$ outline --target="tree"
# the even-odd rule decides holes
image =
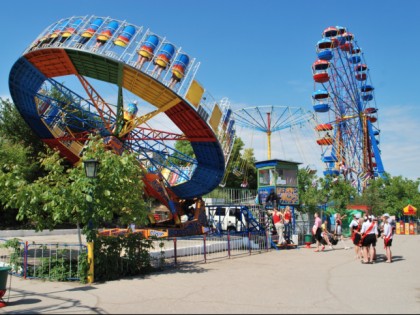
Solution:
[[[226,187],[233,188],[241,188],[245,175],[248,182],[247,188],[253,189],[257,189],[257,177],[256,173],[254,152],[252,148],[244,149],[244,143],[240,137],[236,137],[234,143],[230,157],[226,169]]]
[[[37,164],[31,161],[31,148],[24,146],[20,143],[14,143],[7,139],[0,138],[0,207],[1,215],[0,226],[5,228],[7,227],[16,226],[17,222],[16,220],[17,210],[12,208],[8,209],[5,209],[5,205],[10,199],[11,194],[19,188],[21,184],[30,181],[33,177],[33,173],[38,171],[39,168]],[[26,224],[25,220],[20,224]]]
[[[6,208],[5,205],[9,200],[9,193],[15,191],[18,186],[23,182],[31,182],[44,175],[42,169],[38,160],[37,160],[39,153],[46,153],[47,147],[29,127],[24,120],[11,101],[0,98],[0,174],[0,209],[3,219],[0,224],[8,227],[16,225],[16,216],[19,209],[10,208]],[[22,220],[21,223],[26,224],[26,220]]]
[[[0,97],[0,138],[7,139],[14,143],[20,143],[29,150],[30,156],[36,158],[39,152],[46,152],[46,148],[47,148],[44,144],[39,138],[26,123],[14,105],[9,99],[5,100]]]
[[[320,202],[319,198],[320,194],[318,183],[318,179],[316,174],[310,172],[306,169],[298,169],[298,182],[299,200],[300,204],[298,206],[298,210],[303,212],[310,213],[314,213],[318,210]]]
[[[193,149],[189,141],[176,141],[175,145],[175,149],[180,152],[175,152],[173,157],[170,158],[170,161],[176,165],[181,166],[186,166],[189,164],[188,163],[183,156],[184,155],[193,158],[195,157]]]
[[[11,193],[7,206],[19,208],[18,219],[28,218],[34,223],[37,230],[53,229],[56,224],[63,222],[81,223],[88,241],[94,240],[97,234],[97,230],[102,223],[112,221],[115,215],[119,216],[122,224],[127,224],[132,222],[140,225],[146,223],[147,213],[146,205],[144,198],[142,177],[143,171],[133,155],[124,153],[119,156],[105,149],[100,138],[91,138],[86,147],[84,158],[95,158],[100,161],[100,169],[96,180],[89,179],[85,176],[82,163],[80,163],[73,168],[68,169],[63,166],[63,160],[57,152],[47,154],[42,157],[41,163],[47,174],[33,182],[21,181],[15,192]]]
[[[324,182],[324,188],[327,192],[327,200],[336,213],[344,214],[351,199],[357,192],[355,188],[347,181],[342,176],[334,177],[327,176]]]
[[[299,210],[311,213],[318,211],[321,206],[327,205],[337,213],[344,214],[351,199],[356,193],[355,188],[342,177],[334,177],[328,176],[320,178],[304,169],[299,169],[298,174],[298,181],[299,197],[300,201]]]
[[[419,191],[420,179],[415,180],[411,180],[397,176],[392,177],[388,175],[383,179],[378,180],[375,186],[370,184],[366,191],[367,193],[374,189],[380,190],[380,197],[383,201],[378,209],[382,213],[388,212],[391,215],[395,215],[398,217],[402,217],[403,213],[403,208],[410,203],[414,205],[418,208],[420,205],[420,193]]]

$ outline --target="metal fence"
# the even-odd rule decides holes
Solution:
[[[158,266],[161,267],[176,266],[181,264],[200,263],[208,263],[208,262],[245,256],[267,252],[271,250],[271,235],[267,232],[248,233],[230,233],[218,235],[206,235],[158,240],[155,241],[154,248],[150,253],[155,262],[162,261],[161,257],[163,257],[165,266]]]
[[[87,246],[78,244],[67,244],[53,243],[49,244],[41,243],[18,242],[19,246],[15,248],[9,247],[4,247],[7,241],[0,238],[0,242],[3,246],[0,247],[0,266],[12,266],[12,274],[24,278],[33,278],[64,281],[80,280],[79,273],[79,269],[81,265],[81,259],[87,252]]]
[[[271,234],[267,232],[248,232],[244,233],[209,234],[178,238],[160,239],[153,241],[153,246],[150,250],[151,263],[154,268],[170,268],[185,264],[209,263],[209,262],[264,253],[271,250]],[[11,266],[13,275],[28,279],[34,278],[61,281],[79,281],[80,259],[86,259],[83,254],[87,254],[87,246],[78,244],[40,243],[18,242],[17,246],[13,247],[0,246],[0,266]],[[5,245],[8,240],[0,239],[0,245]]]
[[[216,203],[225,204],[235,204],[248,205],[255,204],[255,200],[257,193],[257,189],[249,189],[243,188],[239,189],[235,188],[217,188],[208,194],[203,196],[203,199],[208,200],[212,200]]]

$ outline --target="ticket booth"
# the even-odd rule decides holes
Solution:
[[[267,197],[273,189],[279,199],[279,207],[282,208],[289,206],[292,214],[292,233],[295,234],[295,207],[299,204],[298,183],[298,165],[303,163],[275,159],[257,162],[255,164],[257,170],[258,190],[258,202],[260,205],[265,204]],[[266,209],[272,209],[272,205],[266,205]]]

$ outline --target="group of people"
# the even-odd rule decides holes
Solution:
[[[349,226],[351,231],[351,238],[354,244],[356,259],[360,259],[363,264],[371,264],[377,259],[376,250],[376,245],[378,238],[383,238],[386,258],[386,263],[392,263],[392,254],[391,249],[393,237],[395,230],[392,220],[387,212],[381,218],[381,223],[374,215],[367,215],[363,217],[359,214],[355,214],[352,221]]]
[[[363,217],[358,213],[353,215],[353,219],[349,226],[351,233],[351,239],[354,245],[356,259],[360,259],[363,264],[370,264],[376,261],[376,244],[379,237],[383,238],[386,257],[386,263],[392,263],[392,254],[391,249],[393,236],[395,229],[393,222],[388,213],[382,215],[380,223],[374,215],[366,215]],[[346,246],[342,232],[342,217],[336,213],[335,224],[335,228],[333,234],[328,231],[328,220],[323,223],[318,213],[314,213],[315,221],[312,229],[312,233],[315,238],[317,247],[315,252],[323,251],[327,244],[331,250],[334,240],[336,244],[340,239],[344,245],[344,249],[350,249]]]
[[[342,234],[342,220],[345,216],[341,217],[341,214],[336,214],[334,231],[332,234],[329,230],[328,225],[328,220],[326,220],[322,223],[321,219],[318,213],[315,213],[315,220],[312,232],[316,240],[317,246],[316,252],[323,251],[326,244],[329,248],[329,249],[333,250],[332,246],[337,244],[340,240],[344,245],[344,249],[350,249],[345,243],[344,238]]]
[[[290,242],[291,220],[291,213],[290,208],[291,207],[287,206],[282,210],[276,208],[278,207],[274,207],[273,210],[268,210],[269,212],[272,216],[272,218],[276,231],[278,235],[278,245],[283,245]]]

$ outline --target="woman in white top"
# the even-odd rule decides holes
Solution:
[[[389,221],[389,214],[385,213],[382,218],[383,220],[383,230],[382,237],[384,240],[384,246],[386,254],[386,259],[387,257],[386,263],[391,263],[392,261],[392,255],[391,248],[393,236],[393,230],[391,225]]]

